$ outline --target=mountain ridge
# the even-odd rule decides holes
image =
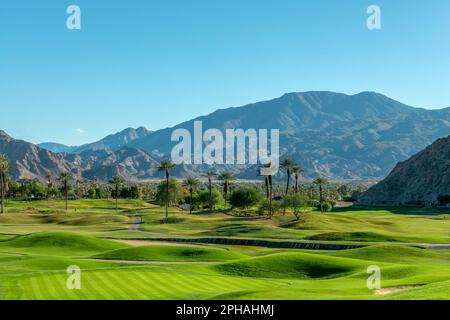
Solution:
[[[450,136],[436,140],[437,141],[427,147],[407,160],[398,163],[387,177],[364,193],[357,196],[358,203],[368,205],[381,205],[385,204],[394,205],[406,205],[410,204],[427,206],[440,204],[440,196],[444,196],[450,198]]]
[[[249,104],[242,106],[216,110],[207,115],[197,117],[174,126],[151,132],[142,127],[137,129],[129,128],[108,136],[96,142],[78,147],[75,153],[60,152],[64,161],[77,168],[83,174],[95,177],[95,167],[103,163],[102,172],[113,172],[116,168],[110,168],[115,165],[127,169],[126,176],[136,175],[145,180],[156,173],[148,169],[140,170],[139,166],[146,167],[141,163],[147,156],[150,162],[169,157],[171,149],[178,142],[171,142],[171,134],[174,129],[185,128],[192,133],[194,121],[202,121],[204,130],[216,128],[222,131],[229,128],[256,129],[280,129],[280,156],[293,158],[303,166],[305,177],[311,179],[321,174],[331,180],[378,180],[384,178],[399,161],[405,160],[439,138],[450,134],[450,109],[430,110],[409,106],[378,93],[368,91],[350,95],[328,91],[289,92],[274,99]],[[254,165],[232,166],[217,166],[215,170],[230,170],[240,178],[247,179],[255,179],[257,169]],[[145,154],[133,153],[127,161],[134,165],[128,166],[122,163],[110,163],[106,164],[102,161],[110,156],[115,159],[122,159],[116,153],[125,147],[140,150]],[[176,170],[175,175],[184,176],[190,174],[199,175],[212,167],[204,165],[182,165]],[[277,177],[282,178],[284,173],[282,170]]]

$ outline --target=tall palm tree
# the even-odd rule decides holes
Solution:
[[[231,172],[227,171],[224,172],[223,172],[218,176],[218,180],[222,181],[223,183],[224,188],[223,188],[225,204],[225,209],[227,209],[227,203],[228,193],[230,189],[230,184],[235,178]]]
[[[123,178],[123,177],[116,175],[110,181],[111,184],[113,184],[115,192],[115,200],[116,212],[118,209],[118,205],[119,191],[120,187],[125,181]]]
[[[262,166],[259,170],[259,175],[263,175],[265,179],[266,193],[267,198],[269,202],[269,218],[272,218],[273,212],[272,208],[273,190],[273,183],[272,174],[268,173],[265,173],[268,171],[263,170],[271,167],[271,163]]]
[[[68,208],[68,188],[69,182],[72,178],[72,174],[69,172],[62,172],[60,176],[60,180],[63,185],[65,200],[65,209],[67,212]]]
[[[269,184],[269,180],[268,176],[264,176],[265,183],[266,195],[266,199],[269,200],[270,196]]]
[[[301,166],[296,164],[296,165],[293,166],[292,170],[295,176],[295,193],[298,193],[298,183],[300,178],[303,171],[301,167]]]
[[[51,199],[50,198],[50,194],[53,182],[52,181],[52,176],[49,174],[48,173],[46,177],[47,181],[47,200]]]
[[[323,214],[323,200],[324,202],[323,193],[323,188],[328,182],[325,178],[321,177],[319,177],[314,181],[314,185],[315,184],[319,186],[319,199],[321,211]]]
[[[193,194],[200,185],[200,181],[197,179],[193,177],[188,177],[184,182],[184,186],[185,186],[188,188],[190,196],[190,214],[192,214],[193,204]]]
[[[9,164],[7,156],[3,154],[0,154],[0,196],[1,206],[0,213],[4,213],[4,206],[6,189],[7,173],[9,168]]]
[[[211,171],[207,171],[205,175],[207,177],[208,181],[209,199],[209,203],[210,211],[214,210],[213,209],[212,200],[212,180],[215,175],[216,175],[215,172]]]
[[[165,173],[166,181],[166,188],[165,207],[165,215],[166,219],[168,218],[168,214],[169,196],[169,182],[170,172],[174,169],[175,165],[171,160],[163,160],[160,164],[158,168],[158,170]]]
[[[285,192],[285,196],[287,196],[289,189],[290,182],[290,178],[292,173],[292,170],[295,165],[294,161],[290,159],[285,159],[280,165],[286,169],[287,176],[287,180]]]

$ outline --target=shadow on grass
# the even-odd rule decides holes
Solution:
[[[355,212],[362,211],[360,212],[375,211],[389,211],[396,214],[411,215],[445,215],[450,214],[450,208],[433,208],[413,206],[386,206],[388,205],[380,206],[370,206],[354,205],[350,207],[334,208],[332,212],[337,213]]]

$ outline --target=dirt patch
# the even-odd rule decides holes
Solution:
[[[411,286],[399,286],[395,287],[381,288],[382,289],[375,290],[375,294],[378,295],[384,295],[396,293],[401,292],[412,289],[418,287],[413,285]]]

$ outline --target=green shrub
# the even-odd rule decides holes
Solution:
[[[232,194],[230,200],[230,202],[233,207],[242,208],[248,208],[253,206],[257,204],[262,199],[261,195],[256,189],[252,188],[244,187],[243,187],[236,189]]]

